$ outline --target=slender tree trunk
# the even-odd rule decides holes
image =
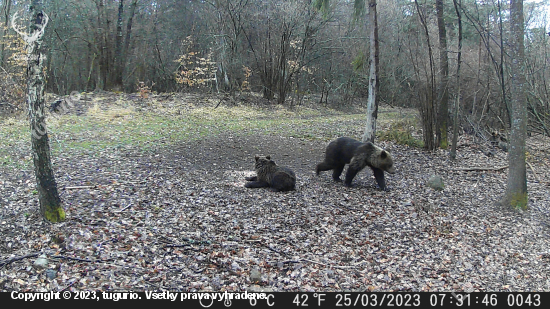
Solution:
[[[500,47],[500,57],[499,70],[500,84],[502,92],[502,101],[506,110],[509,122],[511,124],[511,113],[509,105],[507,101],[506,92],[505,88],[506,88],[505,76],[504,69],[504,56],[505,52],[504,48],[504,35],[503,24],[502,3],[500,1],[497,1],[499,20],[499,25]]]
[[[5,0],[4,3],[3,7],[5,15],[4,29],[2,32],[2,37],[0,37],[1,42],[2,41],[0,49],[0,66],[4,66],[5,64],[5,44],[3,39],[5,35],[8,30],[10,14],[12,0]]]
[[[27,39],[27,51],[28,59],[27,78],[28,94],[27,98],[30,114],[31,142],[36,181],[41,213],[44,218],[51,222],[58,222],[65,219],[65,213],[61,205],[61,201],[58,192],[50,156],[49,140],[45,122],[44,103],[44,99],[45,77],[43,72],[45,58],[42,52],[41,47],[44,30],[47,23],[47,18],[43,12],[42,0],[33,0],[31,8],[32,12],[31,34],[40,33],[35,39]]]
[[[97,17],[97,34],[96,43],[98,48],[99,54],[98,68],[98,72],[96,87],[97,90],[101,89],[105,89],[106,85],[106,71],[108,66],[107,62],[106,49],[106,44],[105,39],[107,31],[104,24],[104,0],[98,0],[97,5],[98,14]]]
[[[434,101],[436,97],[435,92],[435,83],[434,60],[433,53],[430,41],[430,37],[426,19],[419,5],[417,0],[415,0],[415,5],[426,36],[426,43],[428,50],[430,71],[426,72],[427,86],[425,102],[421,102],[420,112],[422,120],[424,148],[428,150],[435,150],[436,146],[434,136],[434,128],[436,120],[435,113]]]
[[[448,89],[448,81],[449,67],[447,49],[446,29],[443,15],[444,9],[443,0],[436,0],[437,18],[438,21],[440,57],[440,77],[439,96],[438,94],[439,101],[437,113],[436,136],[436,143],[441,149],[446,149],[448,145],[447,134],[448,126],[447,122],[448,116],[448,102],[449,98]]]
[[[123,60],[123,30],[122,32],[123,23],[124,1],[120,0],[118,11],[118,15],[116,29],[115,51],[114,68],[113,89],[120,91],[123,85],[123,66],[122,68]]]
[[[126,35],[124,45],[123,55],[122,62],[122,68],[124,71],[128,57],[130,45],[132,29],[133,22],[133,18],[134,18],[137,5],[137,0],[134,0],[131,5],[130,8],[130,16],[127,23]]]
[[[525,74],[524,47],[524,29],[523,0],[510,0],[510,6],[511,24],[510,28],[511,36],[509,43],[510,48],[511,68],[510,90],[511,94],[511,125],[510,146],[508,158],[509,160],[509,171],[506,191],[502,204],[515,208],[527,209],[527,185],[525,153],[526,149],[526,145],[525,140],[527,136],[527,117],[526,96],[524,87],[526,82]]]
[[[376,125],[378,109],[379,76],[379,49],[378,30],[376,6],[377,6],[376,0],[369,0],[369,11],[368,15],[370,31],[369,39],[370,41],[370,58],[369,62],[370,66],[369,79],[367,109],[365,132],[362,138],[363,143],[368,141],[374,142],[376,130]]]
[[[115,61],[113,54],[113,50],[112,41],[109,36],[111,22],[107,13],[106,14],[105,0],[101,0],[97,3],[98,15],[98,45],[100,53],[99,68],[100,66],[98,88],[105,90],[112,90],[115,77],[116,68]]]
[[[461,14],[459,9],[459,5],[456,0],[453,0],[454,7],[457,15],[458,23],[458,42],[457,65],[457,71],[456,75],[457,85],[457,90],[453,115],[453,136],[450,154],[450,158],[453,160],[456,159],[456,152],[458,136],[458,127],[459,123],[458,121],[460,102],[461,97],[460,76],[461,63],[462,39],[462,25]]]

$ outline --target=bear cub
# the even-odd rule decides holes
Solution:
[[[345,178],[344,185],[350,186],[353,179],[357,173],[367,166],[371,168],[379,187],[383,190],[387,190],[384,175],[384,171],[393,174],[395,170],[392,157],[389,152],[369,142],[364,143],[348,137],[340,137],[330,142],[327,147],[324,161],[317,165],[316,170],[317,175],[322,171],[333,170],[332,178],[336,181],[341,181],[340,176],[346,164],[349,164]]]
[[[257,176],[249,177],[244,178],[248,181],[244,187],[251,188],[270,187],[271,190],[275,192],[280,191],[288,191],[295,190],[296,177],[293,171],[286,167],[278,166],[275,162],[271,160],[270,156],[261,157],[259,156],[255,156],[255,169]]]

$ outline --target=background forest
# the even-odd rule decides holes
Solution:
[[[173,0],[148,1],[144,0],[119,1],[103,0],[63,1],[53,0],[44,2],[46,12],[51,19],[43,41],[47,52],[47,91],[61,95],[76,91],[100,90],[134,92],[145,86],[159,92],[189,91],[218,92],[254,91],[281,104],[301,104],[304,95],[315,94],[319,103],[338,106],[362,103],[367,94],[369,27],[366,16],[369,7],[354,7],[355,1],[266,1],[232,0],[193,1]],[[435,3],[441,1],[378,0],[377,4],[379,37],[379,102],[404,107],[438,106],[443,99],[452,101],[457,93],[456,71],[458,44],[457,12],[452,1],[443,1],[439,20]],[[509,35],[508,2],[496,0],[483,1],[463,0],[458,3],[463,25],[461,89],[461,125],[466,128],[490,126],[491,130],[508,128],[510,119],[509,62],[506,48]],[[544,1],[534,2],[525,2],[527,88],[530,132],[548,134],[549,112],[548,62],[549,36],[545,28],[547,23]],[[24,13],[30,1],[3,0],[1,5],[1,31],[0,61],[3,92],[1,102],[22,102],[25,61],[23,42],[8,25],[15,12]],[[448,66],[442,61],[440,37],[445,37]],[[20,97],[18,101],[8,100],[9,96]]]

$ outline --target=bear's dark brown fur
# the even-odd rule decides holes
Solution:
[[[395,170],[392,157],[389,152],[369,142],[364,143],[348,137],[341,137],[329,143],[326,149],[325,160],[317,165],[316,170],[317,175],[322,171],[333,170],[332,178],[336,181],[341,181],[340,176],[346,164],[349,164],[344,183],[347,186],[351,186],[351,182],[358,172],[362,170],[364,167],[369,166],[372,170],[379,187],[383,190],[387,190],[384,175],[384,171],[393,174]]]
[[[244,178],[250,182],[245,183],[245,187],[250,188],[270,187],[272,191],[289,191],[295,189],[296,177],[293,171],[286,167],[277,166],[275,162],[271,160],[270,156],[261,157],[256,155],[255,160],[255,169],[257,176]]]

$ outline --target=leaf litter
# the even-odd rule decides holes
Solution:
[[[39,217],[33,170],[3,168],[0,178],[0,234],[0,291],[97,290],[250,291],[550,291],[550,221],[549,217],[550,189],[548,139],[537,137],[528,139],[530,167],[528,171],[529,210],[512,212],[497,204],[506,187],[507,170],[464,170],[471,167],[492,168],[507,165],[507,154],[499,149],[489,158],[468,134],[460,137],[457,161],[449,161],[446,150],[431,152],[383,141],[377,142],[392,153],[399,171],[393,175],[386,174],[389,192],[379,191],[370,169],[359,173],[350,189],[331,180],[330,171],[315,177],[315,165],[322,160],[327,141],[336,136],[333,132],[359,137],[362,121],[318,122],[312,121],[313,129],[293,123],[289,131],[308,133],[292,135],[268,130],[224,131],[173,144],[153,143],[146,152],[137,146],[114,147],[104,151],[65,151],[54,157],[56,176],[68,221],[58,224],[48,224]],[[244,188],[245,177],[253,174],[254,154],[270,154],[278,164],[291,167],[297,174],[297,190],[286,193]],[[437,192],[426,185],[432,174],[441,175],[446,189]],[[33,265],[41,254],[49,260],[45,269]],[[166,100],[151,108],[162,110],[158,105],[171,105],[174,101]],[[134,115],[133,109],[123,110],[123,116]]]

